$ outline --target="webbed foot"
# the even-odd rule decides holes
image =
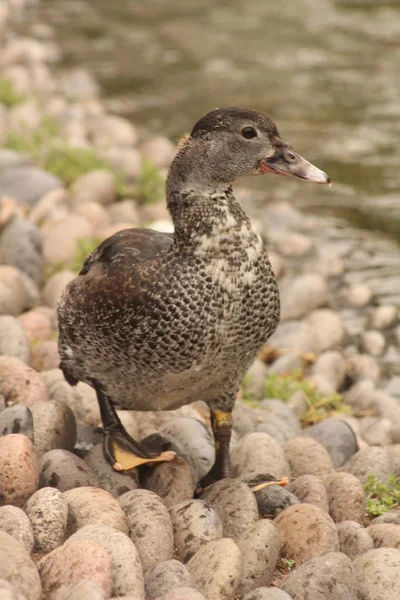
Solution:
[[[176,453],[172,451],[166,451],[159,453],[148,447],[134,440],[121,426],[121,428],[104,430],[103,451],[106,458],[116,471],[122,471],[128,470],[144,464],[159,462],[170,461],[175,458]]]

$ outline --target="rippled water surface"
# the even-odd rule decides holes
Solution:
[[[198,116],[216,106],[241,105],[261,109],[276,121],[282,135],[302,154],[328,172],[336,184],[331,190],[266,176],[250,184],[265,190],[265,198],[287,198],[298,205],[344,217],[361,227],[389,233],[400,241],[400,1],[378,0],[221,0],[69,0],[65,2],[42,0],[37,16],[56,26],[65,53],[65,66],[80,64],[90,67],[100,81],[109,105],[144,128],[176,138],[189,129]]]

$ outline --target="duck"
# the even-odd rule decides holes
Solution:
[[[175,451],[157,449],[132,438],[124,428],[116,410],[155,411],[172,410],[197,400],[208,404],[216,451],[214,464],[200,485],[206,486],[232,475],[229,447],[232,429],[232,412],[243,377],[263,346],[276,329],[280,318],[279,290],[264,243],[243,206],[235,196],[232,185],[237,178],[248,175],[277,174],[319,184],[331,184],[328,175],[298,154],[282,139],[274,122],[262,113],[249,109],[232,107],[213,110],[198,120],[179,147],[166,178],[166,202],[175,229],[171,234],[144,228],[125,229],[104,240],[86,259],[78,276],[67,285],[59,300],[58,309],[60,368],[70,386],[82,381],[93,387],[97,396],[103,428],[103,454],[116,471],[128,471],[141,465],[174,460]]]

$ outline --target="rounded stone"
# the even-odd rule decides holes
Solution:
[[[209,503],[220,516],[222,524],[224,537],[236,540],[250,527],[258,520],[258,508],[254,495],[246,484],[236,479],[224,479],[217,482],[205,490],[202,495],[202,499]]]
[[[366,529],[358,523],[353,521],[342,521],[337,524],[337,528],[339,540],[340,551],[347,555],[352,561],[358,556],[374,548],[372,540]]]
[[[110,597],[112,586],[112,564],[111,557],[101,545],[91,540],[75,539],[52,551],[39,561],[38,567],[44,591],[47,600],[57,600],[70,585],[85,579],[96,582],[104,590],[106,597]]]
[[[349,369],[349,374],[352,380],[355,382],[365,379],[369,379],[375,382],[379,380],[381,373],[380,366],[375,358],[367,354],[354,354],[348,359]]]
[[[99,480],[97,476],[87,464],[81,459],[71,452],[61,449],[54,449],[44,454],[41,459],[40,464],[40,487],[45,487],[47,486],[55,488],[63,492],[76,488],[89,486],[96,487],[100,487]]]
[[[400,564],[400,550],[393,548],[381,548],[371,550],[355,559],[353,563],[359,598],[366,600],[391,600],[400,596],[400,580],[399,576]]]
[[[31,522],[34,538],[34,548],[36,552],[45,554],[62,545],[65,540],[66,536],[68,516],[68,506],[67,502],[60,491],[49,487],[44,487],[31,496],[24,507],[25,512]]]
[[[44,314],[36,310],[31,310],[25,313],[24,313],[18,317],[18,321],[21,325],[29,342],[30,343],[49,340],[53,334],[51,320]]]
[[[312,326],[317,338],[317,343],[320,351],[323,351],[340,346],[344,340],[345,330],[342,320],[339,314],[333,310],[327,309],[315,310],[307,317],[306,322]]]
[[[363,351],[375,357],[381,356],[385,348],[386,344],[385,338],[381,332],[373,330],[369,330],[361,333],[361,342]]]
[[[241,535],[237,542],[237,544],[242,556],[242,573],[238,591],[241,595],[251,591],[256,586],[268,585],[271,581],[273,576],[279,555],[281,543],[279,531],[273,523],[267,520],[260,520]]]
[[[384,523],[391,523],[395,524],[400,525],[400,509],[396,509],[387,512],[377,517],[373,520],[373,524]]]
[[[301,426],[297,415],[294,409],[285,402],[275,399],[265,399],[259,404],[264,412],[265,410],[264,417],[267,422],[272,416],[278,418],[282,421],[285,421],[290,428],[291,432],[290,436],[294,437],[301,434]]]
[[[52,264],[57,263],[62,264],[66,264],[73,259],[79,239],[91,239],[94,234],[94,227],[84,218],[75,214],[69,214],[62,219],[46,223],[42,228],[43,238],[43,252],[44,258],[47,264]]]
[[[53,400],[49,402],[36,404],[32,409],[34,433],[34,447],[39,457],[52,449],[62,449],[72,451],[75,445],[76,439],[76,422],[75,417],[71,409],[63,402]]]
[[[316,600],[357,600],[357,590],[352,563],[348,557],[342,553],[338,552],[330,552],[321,556],[315,558],[298,567],[289,574],[283,585],[283,589],[291,595],[295,600],[305,600],[309,599]]]
[[[76,206],[86,201],[95,202],[104,205],[113,203],[116,199],[116,186],[114,174],[109,171],[99,169],[91,171],[90,172],[79,177],[74,183],[72,189],[72,203]]]
[[[149,159],[159,168],[169,167],[176,153],[176,148],[167,137],[157,136],[141,144],[140,149],[141,154]]]
[[[83,579],[76,583],[71,584],[63,591],[58,595],[57,600],[107,600],[104,590],[99,584],[94,581],[86,579]]]
[[[288,507],[301,502],[298,498],[285,487],[278,485],[268,485],[255,493],[255,497],[257,502],[259,513],[262,518],[268,517],[269,518],[274,518]]]
[[[94,487],[80,487],[66,491],[63,495],[68,505],[68,532],[73,533],[86,525],[107,525],[128,534],[128,529],[127,520],[120,506],[115,498],[109,493],[101,489]]]
[[[221,539],[223,534],[221,519],[218,514],[209,503],[199,499],[197,500],[190,500],[174,506],[170,510],[170,515],[173,527],[174,537],[174,542],[179,556],[185,564],[204,544],[210,541]]]
[[[30,360],[30,350],[29,343],[24,330],[22,326],[15,317],[8,315],[2,315],[0,318],[0,355],[3,355],[15,357],[25,363],[28,364]]]
[[[342,472],[335,472],[327,476],[324,480],[328,496],[329,506],[329,513],[336,523],[349,520],[357,522],[361,524],[364,522],[365,508],[365,495],[363,487],[360,481],[354,476],[348,473]]]
[[[0,505],[11,504],[15,506],[22,507],[31,495],[38,489],[39,477],[39,472],[38,465],[32,442],[25,435],[19,434],[11,434],[0,438]]]
[[[28,518],[22,509],[11,505],[9,505],[0,507],[0,530],[7,533],[22,543],[26,550],[30,555],[33,550],[34,542],[32,526]]]
[[[33,419],[31,411],[28,407],[20,404],[16,404],[5,408],[0,414],[0,436],[19,433],[24,435],[30,439],[33,443]]]
[[[240,439],[233,449],[231,454],[233,475],[237,477],[244,477],[249,481],[259,479],[266,475],[272,474],[277,480],[290,475],[290,469],[283,450],[279,443],[268,434],[261,432],[255,432],[246,435]]]
[[[329,512],[329,503],[326,488],[322,479],[314,475],[305,474],[297,478],[289,484],[290,491],[303,503],[312,504],[318,507],[327,513]]]
[[[353,430],[349,424],[343,420],[335,417],[331,417],[316,424],[304,431],[303,435],[312,438],[324,447],[330,455],[335,468],[340,467],[359,450],[356,436]]]
[[[172,560],[161,562],[146,571],[145,582],[146,600],[155,600],[168,593],[180,588],[190,588],[192,584],[192,580],[189,571],[183,564],[176,560]]]
[[[347,292],[346,297],[347,302],[352,306],[358,307],[362,307],[368,305],[371,300],[372,296],[372,291],[370,287],[366,284],[362,283],[358,283],[352,285]]]
[[[383,305],[372,309],[370,316],[370,324],[373,329],[386,329],[393,326],[397,322],[399,315],[398,307],[394,305]]]
[[[343,470],[357,477],[361,482],[363,484],[367,483],[370,474],[374,475],[377,479],[383,483],[386,483],[388,478],[392,473],[392,471],[388,453],[386,448],[372,446],[360,450],[343,465]]]
[[[166,561],[173,558],[174,545],[173,542],[173,530],[170,516],[168,511],[162,501],[157,495],[150,491],[141,489],[137,489],[124,493],[119,499],[119,503],[126,516],[129,530],[129,535],[138,550],[141,560],[144,573],[149,569],[161,561]]]
[[[285,257],[299,257],[303,256],[307,254],[312,250],[313,244],[312,240],[302,234],[298,233],[285,233],[280,236],[277,242],[277,251]]]
[[[335,524],[329,515],[319,508],[314,505],[308,504],[298,504],[288,508],[279,515],[274,521],[278,528],[281,536],[282,546],[282,555],[287,558],[295,560],[298,565],[328,552],[336,552],[339,547],[338,535]]]
[[[49,307],[56,308],[60,297],[63,291],[69,282],[75,279],[76,275],[74,272],[67,270],[63,270],[56,273],[49,278],[44,287],[43,292],[43,296],[44,300]]]
[[[140,600],[144,600],[144,590],[143,571],[138,552],[134,544],[128,536],[112,527],[105,525],[88,525],[83,527],[70,537],[66,543],[68,544],[75,540],[90,540],[98,543],[104,548],[111,558],[112,562],[112,594],[118,596],[127,596],[131,595]]]
[[[42,597],[41,583],[37,569],[29,554],[21,542],[15,539],[7,533],[0,531],[0,580],[6,580],[11,584],[16,593],[20,593],[27,600],[40,600]]]
[[[0,315],[6,315],[17,316],[22,312],[25,307],[26,301],[26,292],[23,280],[22,273],[14,267],[6,265],[0,265]]]
[[[111,466],[104,456],[102,443],[93,446],[88,453],[84,460],[89,467],[97,476],[99,483],[99,487],[111,493],[114,497],[118,497],[128,491],[133,490],[138,488],[138,473],[136,468],[125,472],[118,472]]]
[[[13,587],[9,582],[3,579],[0,579],[0,598],[3,600],[27,600],[26,596],[21,594],[17,591]]]
[[[298,437],[284,442],[284,448],[285,454],[290,465],[291,473],[294,478],[307,474],[323,477],[333,471],[334,467],[331,459],[326,449],[319,443],[312,438],[304,437]]]
[[[239,549],[233,540],[228,538],[223,538],[219,540],[208,542],[192,557],[187,566],[197,589],[209,600],[230,600],[234,597],[240,583],[242,564],[242,557]]]
[[[7,398],[9,403],[22,404],[31,407],[38,402],[46,401],[48,397],[46,385],[40,374],[39,374],[19,359],[14,357],[10,357],[0,356],[0,391]]]
[[[191,469],[188,463],[177,455],[174,460],[158,464],[147,471],[143,479],[143,484],[145,488],[160,496],[168,509],[175,505],[186,500],[192,499],[195,487]]]
[[[192,588],[188,588],[179,588],[158,598],[157,600],[206,600],[203,594]],[[129,598],[128,600],[135,600]],[[117,599],[110,599],[113,600],[119,600]]]
[[[321,275],[309,273],[311,274],[301,274],[294,278],[286,278],[281,281],[281,300],[282,320],[298,319],[315,309],[323,305],[327,301],[328,293],[327,285],[325,280]]]
[[[292,597],[288,595],[285,591],[275,587],[262,587],[254,590],[245,595],[242,600],[292,600]]]
[[[81,204],[76,207],[75,212],[84,218],[92,224],[96,229],[96,230],[106,228],[110,223],[110,218],[106,210],[103,206],[98,203],[89,201]]]
[[[389,547],[396,548],[400,549],[400,526],[396,524],[390,523],[383,523],[379,524],[373,524],[368,527],[367,531],[371,538],[373,542],[375,548],[384,547]]]
[[[60,361],[57,342],[50,340],[40,342],[32,347],[31,354],[30,365],[35,371],[40,372],[58,368]]]

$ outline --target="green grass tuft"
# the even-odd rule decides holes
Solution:
[[[400,508],[400,478],[393,475],[389,477],[387,483],[385,484],[379,481],[373,474],[369,474],[367,483],[364,484],[364,488],[366,495],[366,506],[367,516],[372,517],[381,515],[388,511]]]
[[[73,259],[69,268],[73,271],[77,273],[80,271],[86,258],[92,253],[103,240],[100,238],[89,239],[85,238],[81,238],[77,240],[77,244],[75,250]]]
[[[14,87],[12,82],[5,78],[0,77],[0,103],[4,105],[9,108],[13,107],[21,103],[25,100],[25,96],[17,92]]]
[[[165,186],[164,181],[159,170],[150,159],[144,157],[142,161],[141,172],[137,181],[137,186],[135,190],[135,199],[142,204],[159,202],[163,199]]]

